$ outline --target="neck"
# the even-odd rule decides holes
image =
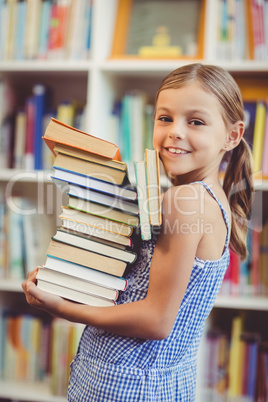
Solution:
[[[210,170],[206,169],[202,169],[197,171],[193,171],[189,173],[182,175],[177,176],[171,179],[172,184],[176,186],[177,185],[183,185],[188,184],[192,182],[198,181],[202,181],[210,185],[220,184],[219,175],[219,166],[212,168]]]

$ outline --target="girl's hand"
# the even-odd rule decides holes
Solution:
[[[27,302],[30,306],[44,310],[52,314],[57,315],[60,306],[63,302],[63,299],[59,297],[38,289],[36,285],[36,276],[38,272],[38,268],[28,274],[28,278],[22,283],[22,287],[26,297]]]

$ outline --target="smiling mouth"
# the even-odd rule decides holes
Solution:
[[[169,147],[171,148],[165,148],[169,153],[174,154],[187,154],[191,152],[189,151],[177,148]]]

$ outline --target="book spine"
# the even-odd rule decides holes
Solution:
[[[34,141],[34,167],[37,171],[43,168],[42,153],[42,146],[43,124],[43,119],[45,114],[46,98],[46,89],[44,85],[36,84],[33,89],[35,106],[35,118]]]

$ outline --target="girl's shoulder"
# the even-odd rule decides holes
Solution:
[[[209,220],[211,222],[215,221],[222,216],[222,208],[229,214],[229,205],[225,195],[221,187],[217,188],[215,185],[215,193],[209,186],[202,182],[193,182],[193,183],[182,185],[178,185],[170,188],[164,193],[162,206],[163,212],[163,218],[166,219],[179,217],[181,221],[192,221],[190,220],[200,218]]]
[[[175,209],[178,213],[183,212],[191,214],[197,212],[203,208],[207,191],[205,187],[199,182],[194,183],[181,185],[177,185],[170,188],[164,193],[163,198],[163,211],[166,211],[166,207],[170,210]]]

